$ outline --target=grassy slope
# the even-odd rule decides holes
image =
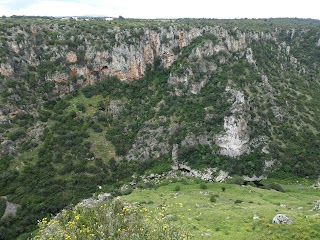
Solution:
[[[152,211],[156,211],[157,207],[162,206],[167,206],[166,217],[175,224],[185,227],[190,231],[194,239],[307,239],[316,239],[320,237],[319,228],[318,224],[320,217],[316,212],[310,211],[316,202],[320,197],[320,191],[308,188],[302,185],[281,185],[287,191],[284,193],[271,190],[266,190],[248,186],[242,186],[219,183],[210,183],[206,184],[208,188],[203,190],[199,184],[193,183],[184,184],[182,183],[171,183],[169,185],[150,190],[137,190],[123,198],[127,201],[144,203]],[[278,213],[286,214],[293,221],[293,225],[275,225],[271,224],[271,219]],[[215,203],[210,202],[210,195],[217,195]],[[179,192],[173,190],[178,184],[181,189]],[[235,200],[243,200],[242,204],[235,204]],[[260,218],[253,220],[254,213]],[[226,189],[224,192],[220,189],[223,187]]]

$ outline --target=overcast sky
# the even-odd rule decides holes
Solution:
[[[118,17],[119,15],[129,18],[261,18],[292,17],[320,19],[320,0],[222,0],[161,0],[157,1],[147,0],[0,0],[0,16],[21,15],[52,16],[82,16],[86,15],[95,16],[105,16]]]

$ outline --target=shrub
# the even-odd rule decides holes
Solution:
[[[216,201],[216,199],[214,195],[211,195],[210,198],[210,202],[215,203]]]
[[[76,108],[80,111],[83,112],[87,111],[86,110],[84,103],[81,102],[77,102],[76,104]]]
[[[94,131],[95,132],[99,133],[103,131],[102,127],[98,124],[94,122],[91,126],[91,127]]]
[[[253,182],[249,182],[248,181],[247,186],[256,187],[256,184]]]
[[[181,189],[179,185],[176,185],[174,189],[174,191],[178,191],[177,192],[181,190],[179,189]]]
[[[91,239],[95,240],[102,239],[117,239],[121,240],[134,239],[143,239],[147,240],[156,239],[189,239],[188,234],[185,230],[176,227],[165,218],[159,219],[152,216],[148,209],[144,207],[134,206],[123,202],[118,198],[114,200],[114,201],[95,206],[91,208],[85,208],[79,207],[72,210],[62,210],[62,213],[49,222],[45,217],[38,225],[39,229],[33,239],[38,239],[42,240],[49,239],[82,239],[80,240]]]
[[[226,188],[225,187],[221,187],[222,192],[225,192]]]
[[[13,132],[9,134],[9,139],[13,141],[18,140],[16,139],[22,138],[26,136],[26,130],[22,128],[19,128]]]
[[[2,198],[0,198],[0,219],[2,217],[5,212],[6,206],[6,199]]]
[[[275,183],[271,183],[269,186],[269,189],[271,189],[281,192],[285,192],[283,188],[282,189],[281,185]]]
[[[208,188],[208,187],[205,183],[201,183],[200,185],[200,189],[203,189],[204,190]]]
[[[124,195],[128,195],[132,193],[133,192],[133,188],[131,187],[129,187],[123,191],[122,194]]]
[[[234,176],[226,181],[226,183],[231,184],[243,185],[244,184],[244,180],[243,177],[235,175],[236,176]]]

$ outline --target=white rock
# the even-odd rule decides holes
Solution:
[[[252,177],[247,176],[243,176],[243,180],[246,181],[259,181],[265,179],[267,179],[267,177],[262,175],[260,176],[253,175]]]
[[[292,224],[292,222],[286,215],[282,214],[278,214],[273,218],[272,223],[275,224]]]
[[[227,178],[228,178],[229,175],[228,172],[223,172],[225,171],[220,170],[219,174],[215,179],[216,182],[221,182],[225,180]]]
[[[246,113],[247,107],[243,92],[235,90],[233,90],[229,87],[227,87],[225,92],[229,92],[234,96],[235,100],[231,108],[232,116],[224,116],[224,133],[220,134],[216,136],[216,143],[221,149],[219,154],[226,155],[232,157],[240,156],[248,150],[249,134],[249,128],[248,126],[249,118]]]
[[[314,210],[320,210],[320,201],[319,199],[313,209]]]

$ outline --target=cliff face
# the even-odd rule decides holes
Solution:
[[[30,26],[29,29],[17,27],[5,30],[12,35],[7,37],[7,42],[1,44],[17,56],[13,58],[6,57],[1,60],[0,71],[1,75],[7,78],[15,76],[16,72],[23,68],[37,67],[45,62],[56,63],[55,67],[61,67],[52,72],[48,71],[45,75],[45,79],[39,79],[43,81],[53,81],[55,85],[55,91],[62,92],[67,92],[73,89],[74,85],[87,85],[94,84],[100,77],[116,76],[121,80],[134,80],[143,77],[148,64],[153,64],[155,59],[159,57],[160,63],[168,69],[179,56],[174,50],[189,45],[195,38],[208,34],[214,35],[220,40],[216,43],[208,41],[202,46],[195,49],[190,57],[199,58],[199,62],[202,72],[214,70],[215,65],[207,61],[200,61],[205,57],[212,56],[222,52],[232,52],[246,51],[247,45],[253,41],[274,39],[273,34],[255,33],[246,33],[238,31],[234,37],[225,29],[220,27],[212,27],[192,28],[188,30],[171,27],[165,28],[161,27],[156,30],[145,28],[135,28],[131,30],[109,29],[107,36],[94,36],[80,32],[78,36],[64,34],[62,29],[55,25],[51,26]],[[189,82],[186,78],[172,76],[169,82]],[[203,84],[190,86],[192,92],[198,92]],[[50,45],[50,41],[54,41],[55,45]]]
[[[285,32],[275,29],[271,31],[241,30],[237,28],[205,25],[188,27],[172,24],[156,27],[124,27],[89,24],[84,25],[52,23],[52,24],[33,24],[5,28],[1,46],[2,50],[0,70],[5,99],[0,110],[0,122],[6,122],[20,114],[34,112],[36,104],[42,103],[52,95],[62,95],[89,85],[94,85],[106,78],[114,76],[126,83],[143,78],[149,67],[162,67],[169,72],[166,82],[167,92],[169,96],[196,104],[197,99],[201,99],[199,114],[203,114],[203,120],[192,123],[199,128],[199,133],[187,130],[190,123],[185,119],[179,118],[179,123],[171,122],[175,117],[169,116],[160,109],[168,109],[167,99],[161,99],[153,109],[164,114],[157,119],[147,119],[138,130],[130,148],[126,153],[126,160],[142,160],[158,158],[168,155],[172,150],[173,143],[179,149],[186,146],[207,145],[211,147],[216,144],[219,148],[215,153],[232,157],[236,157],[247,154],[259,148],[261,152],[268,152],[271,136],[275,134],[274,121],[281,122],[298,107],[293,103],[283,102],[278,86],[284,88],[292,85],[291,79],[281,82],[286,77],[286,71],[291,73],[294,79],[303,79],[310,71],[299,60],[297,50],[284,40],[292,41],[306,32],[289,31]],[[111,103],[122,103],[122,99],[113,99],[106,108],[117,112],[115,119],[121,119],[124,107],[119,108]],[[172,143],[171,139],[180,131],[186,131],[180,141]],[[27,94],[33,91],[43,95],[43,100]],[[315,38],[314,47],[319,45],[319,38]],[[264,132],[256,129],[259,124],[263,126]],[[301,121],[301,125],[307,125],[306,121]],[[209,129],[210,123],[215,130]],[[204,138],[206,143],[198,140]],[[170,126],[164,129],[163,124]]]

